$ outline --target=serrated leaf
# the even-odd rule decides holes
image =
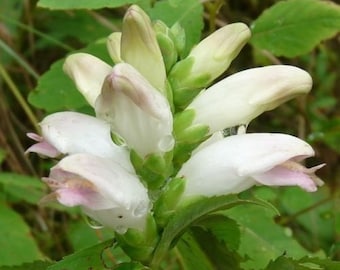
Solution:
[[[263,206],[269,208],[273,209],[270,204],[263,201],[257,200],[241,199],[234,195],[226,195],[220,196],[207,198],[203,198],[180,209],[177,209],[176,212],[170,220],[164,230],[159,243],[155,250],[153,264],[158,265],[167,251],[169,250],[174,240],[179,238],[190,226],[206,215],[223,209],[228,209],[241,204],[254,204]]]
[[[138,2],[138,0],[94,0],[96,1],[90,0],[79,0],[75,1],[65,0],[40,0],[37,4],[39,8],[40,7],[52,9],[92,9],[109,8],[113,8],[122,6]]]
[[[31,263],[25,263],[20,265],[10,266],[6,266],[0,267],[0,270],[46,270],[47,267],[52,264],[51,262],[43,261],[35,261]]]
[[[269,51],[275,55],[280,56],[293,57],[307,53],[312,50],[315,46],[323,40],[334,36],[340,29],[340,6],[329,1],[309,0],[290,0],[279,2],[263,12],[258,19],[254,21],[252,28],[253,36],[250,42],[258,49],[264,49]]]
[[[43,256],[30,233],[29,227],[27,225],[20,215],[10,208],[2,201],[0,201],[0,226],[1,230],[0,245],[1,249],[0,250],[0,264],[4,266],[7,265],[18,265],[22,263],[34,261],[43,259]]]
[[[216,239],[227,246],[231,250],[237,250],[239,246],[240,242],[240,230],[237,222],[223,215],[213,214],[215,215],[210,215],[205,218],[199,222],[196,226],[202,227],[213,234]]]
[[[165,23],[170,27],[174,25],[177,21],[185,30],[186,40],[186,45],[184,50],[182,54],[182,58],[187,54],[194,44],[196,44],[200,41],[201,31],[203,28],[203,7],[201,2],[196,0],[187,0],[185,1],[175,1],[171,2],[167,1],[157,1],[152,9],[146,10],[146,11],[152,20],[161,20]]]
[[[25,175],[22,175],[14,173],[0,173],[0,183],[4,185],[4,191],[9,194],[21,200],[34,204],[38,203],[41,198],[45,195],[46,187],[39,179]]]
[[[285,270],[283,269],[296,270],[336,270],[340,269],[340,262],[336,261],[331,261],[330,259],[320,258],[313,258],[305,257],[301,259],[297,260],[292,259],[285,256],[281,256],[276,259],[275,260],[270,262],[268,266],[264,269],[267,270],[275,270],[280,269]]]
[[[87,110],[91,110],[85,99],[76,88],[72,80],[63,72],[62,67],[65,59],[61,59],[53,64],[50,69],[41,76],[38,82],[38,85],[35,90],[31,92],[28,98],[29,102],[36,107],[51,112],[66,110],[78,110],[86,108]],[[106,47],[105,41],[101,41],[91,44],[87,47],[78,51],[72,53],[83,52],[91,54],[112,65],[112,61],[109,56]]]
[[[262,269],[272,260],[285,253],[289,256],[295,258],[300,258],[309,254],[292,236],[290,229],[281,227],[274,222],[274,216],[273,212],[263,207],[258,207],[254,205],[241,205],[224,212],[229,217],[237,221],[240,226],[241,236],[239,254],[245,258],[249,257],[249,260],[242,263],[242,266],[245,270],[250,269],[255,270]]]
[[[84,270],[82,269],[100,270],[106,268],[104,260],[102,254],[106,249],[112,247],[112,240],[109,240],[82,250],[73,254],[69,255],[65,257],[60,261],[48,267],[47,270]]]
[[[195,238],[199,244],[201,248],[214,266],[214,269],[226,269],[241,270],[240,265],[242,258],[234,251],[229,250],[225,245],[216,239],[215,235],[212,234],[198,227],[193,227],[191,230],[193,231]]]

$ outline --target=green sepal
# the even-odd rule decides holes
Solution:
[[[161,195],[155,203],[154,206],[154,215],[158,226],[163,227],[167,224],[169,219],[174,213],[176,207],[185,188],[185,182],[183,178],[174,178],[165,186],[163,190]]]
[[[153,26],[154,29],[156,34],[157,41],[161,50],[161,51],[166,69],[168,73],[172,66],[176,63],[178,56],[177,49],[174,42],[175,41],[175,37],[174,36],[168,27],[161,21],[156,21],[156,22]]]
[[[209,134],[209,127],[206,125],[199,125],[201,124],[192,125],[193,121],[195,117],[195,110],[193,109],[188,109],[180,113],[177,113],[174,118],[174,135],[176,139],[176,142],[187,143],[191,144],[195,143],[200,142]]]
[[[166,71],[169,72],[169,71],[174,64],[176,63],[178,56],[175,46],[172,41],[169,37],[162,33],[157,33],[156,36],[158,43],[160,47],[163,58],[164,63],[166,68]]]
[[[174,37],[173,41],[175,45],[178,55],[181,55],[184,49],[185,49],[186,39],[185,31],[183,27],[178,23],[175,23],[170,29],[171,33],[173,34],[172,36]]]
[[[209,134],[209,127],[205,125],[191,125],[195,117],[195,111],[192,109],[188,109],[180,113],[177,113],[174,118],[174,135],[176,139],[176,144],[174,150],[174,154],[173,163],[175,168],[179,168],[191,155],[191,152],[202,142],[208,138]]]
[[[155,153],[149,155],[143,159],[133,150],[131,150],[130,155],[130,159],[135,169],[137,174],[142,178],[142,180],[147,186],[149,190],[154,190],[158,189],[163,186],[165,181],[171,174],[173,170],[172,162],[173,154],[172,150],[166,153],[159,154]]]
[[[151,258],[154,249],[158,241],[158,235],[156,222],[151,214],[149,214],[146,221],[146,225],[144,231],[142,231],[135,229],[128,229],[125,234],[116,234],[116,240],[119,242],[120,246],[129,257],[134,260],[144,262],[148,262]]]
[[[179,108],[183,108],[187,106],[197,95],[201,90],[208,86],[211,81],[211,75],[208,73],[204,73],[197,75],[191,73],[192,66],[194,65],[195,58],[190,56],[176,63],[173,67],[168,77],[173,90],[174,96],[174,104]]]

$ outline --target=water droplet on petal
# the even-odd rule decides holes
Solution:
[[[104,227],[104,226],[95,220],[90,217],[86,216],[85,215],[85,220],[86,222],[89,226],[90,227],[93,229],[100,229]]]
[[[124,226],[120,225],[116,227],[115,230],[116,232],[120,234],[124,234],[127,230],[128,229]]]

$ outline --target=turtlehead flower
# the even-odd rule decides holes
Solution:
[[[311,89],[312,85],[312,79],[308,73],[303,70],[293,66],[278,65],[250,69],[236,73],[220,81],[201,93],[188,105],[187,109],[191,109],[195,111],[195,116],[192,125],[200,124],[207,125],[211,133],[231,127],[239,125],[248,125],[250,121],[265,111],[271,110],[285,102],[299,95],[308,93]]]
[[[178,92],[186,90],[192,90],[201,89],[207,86],[227,69],[232,61],[238,54],[249,39],[251,35],[249,28],[244,23],[234,23],[223,27],[214,32],[206,38],[201,41],[197,46],[193,48],[187,58],[179,62],[175,65],[170,73],[169,78],[174,90]]]
[[[30,133],[27,135],[38,142],[26,150],[26,152],[35,152],[44,156],[51,157],[56,157],[62,154],[67,155],[78,153],[89,153],[101,157],[110,159],[120,164],[130,171],[134,171],[130,161],[128,151],[126,148],[116,145],[112,142],[110,130],[110,125],[104,121],[91,116],[75,112],[59,112],[46,116],[40,124],[42,136],[36,134]]]
[[[150,18],[145,13],[142,9],[135,5],[132,5],[127,11],[123,19],[121,43],[121,57],[123,61],[131,65],[141,73],[150,83],[154,87],[164,93],[165,91],[166,73],[162,55],[159,45],[158,46],[156,35],[153,29]]]
[[[136,175],[126,170],[117,163],[109,159],[82,153],[68,156],[63,159],[55,166],[51,170],[49,177],[43,179],[49,186],[53,192],[42,200],[46,201],[53,198],[57,199],[59,203],[69,207],[76,206],[81,206],[84,213],[104,226],[113,229],[119,233],[125,233],[128,228],[133,228],[143,231],[146,224],[146,219],[150,209],[150,202],[148,197],[147,190],[141,183]]]
[[[298,186],[307,191],[312,192],[317,190],[317,186],[324,184],[314,173],[318,169],[325,165],[323,164],[309,169],[298,163],[306,158],[315,155],[312,147],[302,140],[292,136],[284,134],[277,134],[255,133],[230,136],[216,141],[202,148],[193,154],[191,158],[184,164],[178,173],[177,177],[183,177],[185,182],[185,189],[182,200],[193,196],[210,196],[239,193],[255,185],[280,186]]]
[[[151,153],[160,153],[170,151],[174,145],[174,140],[172,134],[172,127],[173,123],[172,114],[167,99],[158,91],[135,69],[131,66],[125,63],[121,63],[114,66],[112,72],[105,80],[102,91],[97,100],[95,108],[98,117],[103,119],[111,124],[111,130],[123,138],[127,145],[143,157]]]

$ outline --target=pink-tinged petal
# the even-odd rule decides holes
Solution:
[[[288,161],[272,168],[268,171],[261,174],[251,176],[258,182],[264,185],[271,186],[298,186],[305,190],[309,192],[315,192],[317,189],[317,187],[322,185],[323,181],[318,178],[314,173],[317,170],[324,166],[325,164],[318,165],[312,168],[306,168],[300,164],[293,161]]]
[[[73,80],[77,88],[80,92],[85,98],[92,107],[94,107],[95,101],[100,93],[103,82],[105,78],[111,71],[112,67],[104,62],[98,58],[89,54],[83,53],[78,53],[70,55],[66,59],[63,68],[64,72]]]
[[[47,183],[52,190],[54,190],[54,194],[57,200],[62,204],[66,206],[71,207],[80,205],[90,207],[96,206],[102,204],[102,199],[96,188],[89,180],[83,179],[76,175],[73,175],[73,178],[66,178],[58,181],[58,180],[51,178],[43,178],[43,181]]]
[[[139,180],[137,175],[128,171],[118,164],[107,158],[102,158],[88,154],[74,154],[64,158],[55,166],[51,170],[49,177],[42,179],[48,184],[52,190],[52,195],[48,195],[46,200],[48,201],[50,197],[55,198],[61,203],[67,206],[81,206],[85,213],[103,225],[114,229],[119,232],[124,232],[129,228],[144,229],[146,217],[150,209],[150,203],[147,190]]]
[[[28,148],[25,152],[25,153],[29,153],[33,152],[43,156],[43,157],[47,157],[54,158],[60,155],[61,153],[52,145],[45,141],[43,137],[38,135],[39,134],[32,133],[28,133],[25,135],[31,139],[39,143],[37,143]]]
[[[315,176],[314,172],[322,166],[321,165],[308,169],[297,162],[315,154],[310,145],[298,138],[284,134],[277,134],[255,133],[249,134],[233,135],[216,141],[198,149],[182,167],[176,177],[183,177],[186,182],[186,187],[184,193],[183,198],[196,195],[210,196],[241,192],[252,186],[257,184],[272,185],[280,185],[299,186],[309,191],[313,191],[317,186],[322,184],[321,180]]]

